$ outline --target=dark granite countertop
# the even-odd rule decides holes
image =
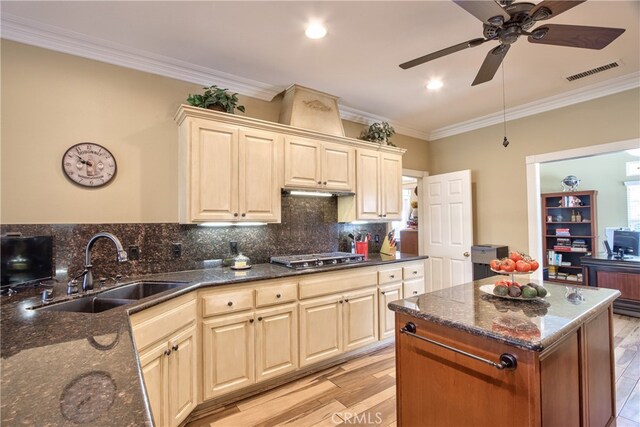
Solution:
[[[16,294],[3,301],[1,312],[1,424],[8,425],[54,426],[68,425],[117,426],[152,425],[129,321],[130,314],[200,288],[279,278],[423,259],[427,257],[398,254],[395,258],[372,253],[368,261],[355,264],[324,267],[299,271],[272,264],[256,264],[250,270],[238,271],[220,267],[208,269],[161,274],[129,279],[118,286],[140,280],[185,282],[184,286],[143,299],[136,303],[95,314],[55,311],[32,310],[28,308],[41,305],[39,298]],[[58,295],[51,304],[70,298]]]
[[[541,351],[563,337],[580,324],[615,300],[621,294],[617,290],[579,286],[567,286],[544,282],[543,286],[550,292],[544,300],[511,300],[484,293],[480,289],[481,285],[492,284],[497,280],[495,276],[489,278],[389,303],[389,308],[394,311],[500,341],[509,345],[530,350]],[[576,297],[576,293],[581,294],[582,299]]]

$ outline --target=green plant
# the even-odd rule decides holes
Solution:
[[[240,112],[245,112],[245,107],[241,105],[237,105],[239,100],[238,101],[237,93],[230,94],[227,89],[219,88],[216,84],[209,87],[204,87],[205,91],[203,95],[195,94],[189,94],[187,101],[190,105],[198,107],[222,111],[233,114],[236,107]]]
[[[361,134],[360,139],[373,142],[377,142],[381,144],[385,143],[389,145],[394,145],[389,142],[390,137],[395,134],[394,128],[387,122],[377,122],[370,125],[367,129],[363,130]]]

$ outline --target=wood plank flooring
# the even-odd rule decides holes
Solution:
[[[339,425],[396,427],[395,386],[395,360],[394,347],[390,346],[371,354],[284,385],[272,390],[218,409],[215,413],[187,425],[187,427],[248,427],[252,426],[329,427]],[[614,337],[616,368],[616,374],[617,427],[640,427],[640,319],[614,314]]]

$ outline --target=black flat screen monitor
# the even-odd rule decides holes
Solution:
[[[52,278],[54,273],[53,258],[53,241],[52,236],[37,236],[33,237],[1,237],[1,288],[10,287]]]
[[[623,253],[627,255],[638,256],[640,237],[640,232],[636,231],[616,230],[615,229],[613,237],[613,252],[618,253],[622,250]]]

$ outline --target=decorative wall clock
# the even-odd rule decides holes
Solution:
[[[115,158],[110,151],[101,145],[89,142],[83,142],[72,146],[65,152],[62,161],[62,169],[66,176],[73,182],[81,186],[88,187],[99,187],[107,184],[115,177],[117,169]]]

